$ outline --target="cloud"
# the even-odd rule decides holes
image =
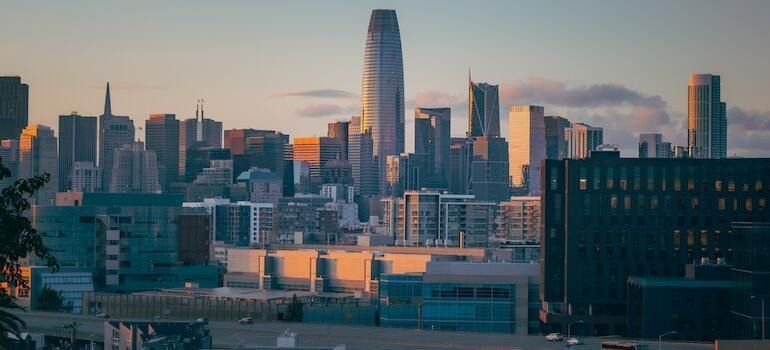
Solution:
[[[355,94],[347,91],[335,89],[316,89],[312,90],[307,90],[288,92],[279,93],[274,96],[289,97],[301,97],[324,98],[355,98],[358,96]]]
[[[424,91],[417,94],[415,100],[415,107],[451,107],[456,105],[461,102],[461,99],[453,95],[446,93],[438,91],[431,90],[429,91]]]
[[[770,132],[770,112],[766,111],[750,110],[743,109],[739,107],[731,107],[727,112],[727,117],[729,128],[735,131],[745,131]]]
[[[749,110],[738,107],[732,107],[727,111],[728,133],[728,155],[751,156],[770,156],[770,111]]]
[[[336,115],[343,115],[347,117],[351,114],[356,112],[357,108],[355,105],[345,106],[338,105],[334,104],[309,104],[297,110],[296,114],[303,117],[322,117]]]
[[[500,88],[500,99],[505,102],[514,103],[543,104],[547,106],[556,106],[574,108],[591,108],[627,105],[662,109],[666,107],[666,102],[659,96],[646,95],[615,83],[606,83],[574,86],[570,87],[564,82],[537,77],[531,77],[524,81],[518,81],[508,84],[503,84]]]

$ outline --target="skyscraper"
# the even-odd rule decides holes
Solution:
[[[322,184],[322,174],[328,162],[337,158],[339,150],[339,146],[336,140],[328,137],[294,137],[293,152],[294,160],[307,161],[310,168],[310,191],[313,193],[318,193]]]
[[[111,102],[109,82],[108,81],[106,89],[104,112],[99,118],[99,164],[102,174],[102,189],[108,189],[112,178],[113,160],[115,150],[125,145],[130,145],[134,142],[135,132],[133,121],[127,116],[116,116],[111,113]]]
[[[45,186],[35,193],[32,204],[45,205],[53,204],[58,187],[58,177],[57,140],[52,129],[46,126],[33,124],[23,129],[20,135],[19,144],[19,175],[24,178],[41,175],[45,173],[50,174],[50,180]]]
[[[509,169],[508,144],[504,138],[498,137],[490,137],[482,136],[474,139],[472,145],[472,155],[470,161],[470,194],[475,195],[476,199],[487,201],[501,201],[509,198]]]
[[[603,129],[599,127],[595,127],[582,123],[573,123],[569,128],[565,129],[565,138],[567,142],[567,153],[566,158],[575,159],[580,159],[587,158],[591,151],[597,150],[597,147],[603,143]]]
[[[349,131],[350,121],[336,121],[338,122],[329,123],[328,126],[327,137],[331,138],[335,140],[339,146],[338,155],[337,159],[348,160],[348,145]]]
[[[256,130],[250,129],[245,140],[244,150],[244,154],[234,156],[234,172],[239,174],[254,167],[268,169],[275,173],[282,179],[283,185],[283,195],[289,197],[294,196],[294,176],[293,153],[292,147],[290,143],[290,135],[270,130]]]
[[[373,155],[373,140],[371,130],[361,131],[361,117],[357,116],[352,116],[349,128],[349,161],[351,165],[355,191],[357,195],[365,196],[378,195],[380,178],[378,174],[378,166]]]
[[[160,193],[160,188],[157,159],[155,152],[146,150],[143,142],[134,142],[115,150],[113,160],[113,168],[111,172],[111,179],[109,188],[109,192],[114,193]]]
[[[0,161],[2,161],[2,165],[9,169],[11,173],[11,175],[0,180],[0,189],[4,188],[12,184],[18,178],[19,158],[19,141],[15,139],[7,139],[3,140],[0,140]]]
[[[451,138],[450,143],[450,155],[448,179],[449,184],[448,187],[450,193],[457,194],[468,194],[470,185],[470,168],[472,148],[472,142],[467,138]]]
[[[421,154],[425,155],[428,173],[423,175],[421,185],[436,188],[446,188],[448,184],[450,141],[450,130],[451,112],[450,108],[415,108],[415,154]]]
[[[565,137],[565,129],[570,127],[571,123],[568,119],[558,116],[544,116],[546,148],[546,159],[554,159],[561,160],[567,156],[567,143]]]
[[[544,110],[543,106],[523,105],[514,105],[509,108],[509,151],[509,172],[511,179],[511,185],[514,187],[527,188],[530,194],[537,195],[540,191],[540,171],[541,163],[545,158],[545,133]]]
[[[382,194],[385,181],[381,179],[384,175],[384,168],[387,155],[397,155],[404,151],[405,144],[404,140],[405,134],[404,83],[400,33],[395,10],[385,10],[380,9],[372,11],[367,35],[364,62],[362,92],[362,111],[360,132],[371,131],[373,146],[373,154],[378,162],[380,191]]]
[[[203,106],[200,102],[196,106],[196,111],[195,118],[190,118],[180,121],[179,128],[179,176],[189,178],[185,173],[186,166],[185,163],[187,158],[186,154],[188,149],[193,146],[196,142],[201,142],[205,147],[222,148],[222,123],[209,118],[205,118]]]
[[[89,162],[93,165],[96,164],[97,156],[97,117],[81,116],[74,112],[71,115],[59,115],[59,186],[58,190],[62,192],[72,189],[72,170],[76,162]]]
[[[247,138],[257,136],[258,136],[265,131],[253,129],[229,129],[224,131],[224,148],[230,149],[232,156],[243,155],[245,150],[246,140]]]
[[[498,86],[485,83],[474,83],[471,79],[470,70],[468,79],[469,89],[469,105],[468,136],[472,137],[489,136],[500,137],[499,101]]]
[[[727,154],[727,133],[726,104],[721,101],[721,80],[719,75],[705,74],[691,74],[689,78],[688,93],[688,146],[691,157],[696,158],[725,158]]]
[[[146,146],[147,150],[154,151],[157,157],[161,187],[163,191],[167,191],[170,184],[179,180],[180,144],[179,140],[180,134],[179,130],[180,124],[173,114],[151,114],[145,123],[146,141]]]
[[[662,135],[658,133],[643,133],[639,135],[639,149],[638,158],[672,158],[671,142],[662,142]]]
[[[0,140],[5,139],[19,139],[21,130],[28,126],[28,113],[29,85],[21,83],[21,78],[18,76],[2,76],[0,79]]]

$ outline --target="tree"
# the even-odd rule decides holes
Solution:
[[[29,199],[50,180],[50,174],[45,174],[26,179],[18,179],[12,185],[0,190],[0,243],[0,280],[11,286],[23,288],[29,288],[29,282],[21,277],[21,260],[32,253],[47,263],[54,271],[58,270],[58,265],[55,258],[44,245],[40,236],[32,226],[30,219],[23,214],[32,207]],[[2,289],[0,293],[0,345],[7,343],[7,332],[20,336],[21,330],[26,326],[22,320],[9,311],[13,309],[22,309],[15,303],[15,298]],[[0,180],[11,176],[10,170],[2,164],[2,160],[0,157]]]
[[[290,322],[301,322],[303,317],[303,305],[297,298],[296,294],[293,294],[290,304],[286,308],[284,320]]]
[[[38,296],[36,309],[42,311],[52,311],[57,312],[66,310],[66,306],[64,303],[64,299],[61,293],[45,285]]]

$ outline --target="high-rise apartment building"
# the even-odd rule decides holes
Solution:
[[[470,191],[477,199],[487,201],[501,201],[509,198],[509,169],[508,144],[504,138],[480,136],[475,138],[472,143],[472,152],[470,160],[469,175]]]
[[[124,145],[120,148],[114,151],[113,162],[109,192],[114,193],[160,193],[161,189],[159,179],[157,158],[155,152],[146,150],[143,142],[135,142],[129,145]]]
[[[400,197],[406,190],[419,190],[430,180],[431,168],[425,154],[402,153],[401,155],[395,156],[388,156],[386,163],[386,174],[385,178],[386,184],[386,191],[384,195]]]
[[[509,129],[508,139],[510,139],[508,152],[509,158],[509,172],[512,187],[527,189],[529,194],[536,195],[540,194],[540,171],[541,163],[546,157],[544,110],[543,106],[525,105],[515,105],[510,107],[508,123]]]
[[[349,131],[350,121],[338,121],[328,124],[327,137],[334,139],[337,143],[339,147],[337,159],[348,160],[348,152],[349,137],[350,129]]]
[[[150,114],[149,119],[145,121],[145,138],[147,150],[154,151],[157,157],[161,187],[163,191],[168,191],[171,183],[179,181],[180,131],[180,124],[174,114]]]
[[[309,164],[310,186],[309,192],[314,193],[318,193],[322,184],[322,175],[326,166],[329,161],[336,160],[339,153],[339,145],[336,139],[326,137],[294,137],[293,152],[294,160],[305,161]]]
[[[555,159],[560,160],[567,157],[567,142],[565,136],[565,129],[569,128],[571,124],[568,119],[558,116],[544,116],[545,133],[546,153],[546,159]]]
[[[27,178],[47,173],[51,176],[49,182],[33,195],[32,202],[35,204],[44,205],[53,203],[58,187],[58,165],[57,140],[52,129],[44,125],[31,124],[22,130],[19,140],[19,176],[23,178]]]
[[[258,136],[266,131],[261,130],[251,129],[229,129],[224,131],[224,148],[230,149],[232,156],[243,155],[245,152],[246,141],[249,137],[253,137]]]
[[[705,74],[691,74],[689,78],[688,91],[688,146],[691,156],[695,158],[725,158],[727,154],[727,133],[726,104],[721,101],[721,79],[719,75]]]
[[[97,157],[97,117],[81,116],[74,112],[71,115],[59,115],[59,191],[64,192],[72,189],[72,173],[75,162],[89,162],[96,165]]]
[[[566,158],[575,159],[580,159],[587,158],[591,151],[595,151],[599,145],[603,144],[603,129],[600,127],[595,127],[582,123],[573,123],[569,128],[565,129],[565,137],[567,144],[567,153]]]
[[[415,108],[415,154],[423,154],[426,159],[428,173],[424,174],[422,181],[422,185],[434,188],[447,188],[448,184],[450,141],[450,132],[451,112],[450,108]]]
[[[19,164],[19,141],[16,139],[6,139],[4,140],[0,140],[0,160],[5,167],[9,169],[11,173],[10,176],[0,179],[0,189],[4,188],[12,184],[18,178]]]
[[[658,133],[641,133],[639,136],[639,149],[638,158],[669,158],[673,157],[671,142],[663,142],[662,135]]]
[[[0,140],[7,139],[11,139],[18,140],[23,129],[27,127],[28,123],[29,87],[27,84],[22,84],[20,76],[0,76]]]
[[[364,61],[361,104],[362,110],[360,132],[371,131],[373,154],[378,163],[379,175],[379,194],[383,192],[385,181],[382,181],[387,155],[397,155],[405,151],[405,121],[403,64],[399,26],[395,10],[376,9],[372,11],[367,34]]]
[[[472,156],[472,143],[470,139],[466,138],[451,138],[450,143],[450,156],[448,177],[449,181],[448,189],[450,193],[457,194],[468,194],[470,190],[470,167]]]
[[[179,122],[179,174],[180,178],[188,179],[189,177],[185,172],[187,168],[186,164],[187,158],[187,150],[193,147],[201,147],[202,144],[205,147],[222,148],[222,139],[223,127],[221,122],[205,117],[203,107],[200,103],[196,105],[196,113],[195,118],[189,118]]]
[[[101,191],[102,179],[101,174],[101,170],[95,166],[93,162],[79,161],[73,164],[71,172],[72,173],[71,180],[71,192],[84,192],[88,193]]]
[[[317,195],[305,195],[300,197],[287,197],[281,198],[276,202],[273,214],[273,235],[269,241],[273,243],[290,244],[299,243],[295,239],[298,234],[302,235],[304,242],[304,237],[319,237],[321,232],[320,211],[324,210],[326,203],[330,203],[333,199]]]
[[[190,208],[205,208],[211,217],[211,237],[212,241],[238,246],[263,245],[268,243],[272,234],[273,208],[273,203],[259,203],[244,201],[232,203],[229,199],[215,198],[208,198],[200,202],[185,202],[182,206]]]
[[[276,174],[283,180],[283,196],[293,196],[294,192],[294,176],[293,151],[289,135],[270,130],[256,130],[250,129],[246,135],[244,150],[244,154],[233,156],[234,166],[234,174],[239,174],[254,167],[268,169]],[[235,141],[235,139],[231,139],[231,146]]]
[[[128,116],[116,116],[111,113],[111,102],[109,82],[107,84],[105,97],[104,112],[99,118],[99,146],[98,163],[102,173],[102,189],[109,189],[112,178],[113,160],[115,150],[120,148],[125,145],[131,145],[135,139],[135,130],[133,122]]]
[[[620,158],[618,151],[593,152],[587,159],[546,160],[544,170],[543,209],[544,227],[541,244],[542,280],[541,296],[543,301],[541,319],[549,327],[544,331],[565,331],[570,323],[578,321],[593,335],[624,334],[627,308],[627,280],[632,276],[684,277],[686,265],[698,260],[723,258],[729,263],[742,260],[730,239],[735,235],[733,222],[770,222],[769,192],[770,186],[770,159],[656,159]]]
[[[499,115],[500,111],[498,86],[485,83],[476,83],[472,81],[469,73],[468,81],[469,87],[468,137],[479,137],[483,136],[492,137],[500,137],[500,119]]]
[[[512,197],[508,200],[499,203],[497,212],[496,223],[495,239],[501,242],[539,242],[541,233],[543,226],[543,220],[541,208],[541,199],[538,195],[537,197]]]

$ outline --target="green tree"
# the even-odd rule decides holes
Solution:
[[[36,309],[43,311],[51,311],[58,312],[66,310],[66,306],[64,303],[64,299],[61,293],[47,286],[45,286],[41,291],[37,298]]]
[[[21,259],[33,254],[41,259],[55,271],[59,268],[56,260],[44,245],[40,236],[32,226],[30,219],[23,214],[31,207],[30,198],[50,180],[50,174],[45,174],[26,179],[18,179],[11,185],[0,190],[0,243],[0,279],[10,286],[17,286],[23,288],[29,288],[29,284],[21,275]],[[7,333],[10,332],[18,336],[26,325],[21,319],[9,311],[20,308],[13,297],[3,289],[0,293],[0,346],[7,344]],[[10,170],[2,164],[2,159],[0,159],[0,180],[11,176]]]

